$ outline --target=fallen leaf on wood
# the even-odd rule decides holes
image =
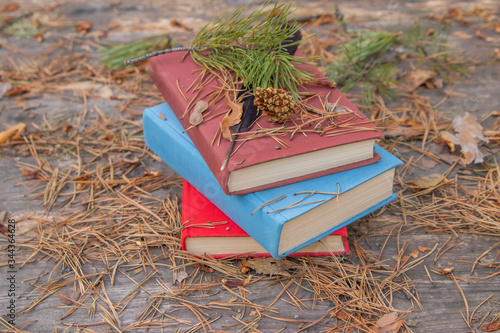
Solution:
[[[240,122],[243,111],[243,103],[237,103],[230,100],[226,93],[226,102],[231,109],[230,113],[224,117],[220,124],[221,131],[224,138],[231,141],[231,136],[230,127],[235,125]]]
[[[30,89],[29,87],[21,86],[22,87],[18,87],[8,90],[5,94],[5,96],[9,97],[12,96],[22,94],[30,91]]]
[[[9,82],[0,82],[0,99],[5,95],[6,95],[7,92],[12,89],[12,84]]]
[[[331,315],[337,318],[346,322],[349,320],[349,315],[345,312],[342,310],[338,310],[334,312],[332,311]]]
[[[2,223],[0,223],[0,233],[6,236],[10,235],[9,234],[8,228]]]
[[[415,69],[407,72],[401,79],[401,84],[400,88],[407,92],[411,92],[427,81],[437,76],[437,72],[425,70],[418,68]]]
[[[14,11],[18,9],[19,8],[19,4],[15,3],[10,3],[0,8],[0,12],[5,12]]]
[[[500,330],[500,322],[496,321],[492,322],[491,322],[481,327],[481,330],[485,332],[493,332],[499,330]]]
[[[453,134],[448,132],[443,133],[441,136],[447,143],[451,150],[454,151],[455,144],[459,144],[461,147],[461,151],[464,156],[466,164],[468,164],[472,162],[479,163],[483,162],[485,154],[480,150],[479,145],[482,142],[488,142],[484,136],[482,127],[471,114],[467,113],[462,117],[458,115],[453,121],[453,127],[457,134]]]
[[[287,267],[278,260],[270,258],[252,258],[254,259],[242,260],[242,264],[246,266],[250,267],[260,274],[268,275],[272,276],[274,275],[291,276],[287,271]]]
[[[74,300],[70,298],[67,294],[67,293],[62,292],[58,292],[57,295],[61,302],[66,305],[72,305],[74,302]]]
[[[92,22],[90,21],[86,21],[84,22],[80,22],[80,23],[76,25],[75,30],[76,32],[84,34],[88,33],[92,27]]]
[[[7,130],[0,132],[0,144],[3,143],[9,139],[15,132],[17,136],[18,135],[24,131],[26,127],[26,124],[24,123],[20,123],[16,125]]]
[[[424,159],[422,162],[422,166],[427,169],[433,169],[437,164],[437,162],[433,160],[429,159]]]
[[[476,30],[476,37],[480,39],[485,40],[487,41],[488,39],[488,37],[483,34],[482,34],[480,30]]]
[[[443,175],[439,174],[430,174],[432,175],[422,177],[418,179],[413,181],[413,184],[420,189],[424,189],[431,188],[438,185],[438,184],[442,182],[445,178]]]
[[[199,124],[203,121],[203,117],[202,113],[208,108],[208,104],[207,102],[203,100],[199,100],[195,105],[189,119],[190,124],[194,126],[198,125]]]
[[[108,24],[108,29],[114,29],[119,27],[122,25],[119,23],[115,23],[117,22]]]
[[[493,52],[492,56],[498,58],[496,59],[500,60],[500,49],[496,48],[494,51],[494,54]]]
[[[418,246],[418,250],[421,252],[426,252],[430,251],[430,248],[426,247]]]
[[[401,327],[405,321],[405,320],[398,318],[397,314],[394,312],[392,312],[381,317],[377,322],[378,329],[377,332],[380,333],[394,333],[398,332]]]
[[[454,31],[454,35],[457,37],[462,39],[469,40],[473,38],[472,36],[466,33],[460,31],[456,31],[455,33]]]
[[[177,273],[173,284],[180,283],[189,276],[188,275],[185,271],[180,271],[178,272]]]

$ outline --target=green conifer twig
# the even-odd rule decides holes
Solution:
[[[293,64],[313,64],[303,58],[292,55],[287,52],[287,48],[298,44],[302,41],[292,41],[295,34],[301,27],[296,19],[290,20],[289,16],[293,11],[290,4],[276,4],[269,10],[264,9],[273,1],[267,0],[258,8],[246,16],[243,13],[247,6],[241,6],[228,16],[224,13],[214,19],[201,29],[194,39],[190,47],[169,49],[156,51],[140,57],[125,61],[127,65],[142,61],[154,56],[172,52],[189,51],[196,62],[210,70],[230,70],[236,73],[236,78],[243,80],[245,87],[253,89],[259,87],[266,88],[270,86],[290,91],[294,98],[299,99],[297,86],[312,80],[312,75],[305,71],[300,70]]]

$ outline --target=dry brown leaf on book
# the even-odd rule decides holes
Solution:
[[[199,100],[195,105],[189,119],[191,125],[195,126],[198,125],[203,122],[203,112],[208,108],[208,104],[207,102],[203,100]]]
[[[446,142],[452,151],[454,151],[456,143],[461,146],[461,151],[464,156],[464,160],[468,164],[474,161],[474,163],[481,163],[486,155],[479,147],[480,144],[488,142],[483,134],[483,128],[471,114],[467,113],[463,116],[459,116],[455,117],[452,124],[456,134],[453,134],[445,131],[441,136]]]
[[[223,118],[224,119],[220,122],[220,126],[223,137],[231,142],[231,136],[230,127],[235,125],[240,122],[243,111],[243,103],[238,103],[231,101],[226,92],[226,101],[227,105],[231,108],[231,112]]]

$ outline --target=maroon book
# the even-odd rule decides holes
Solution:
[[[208,255],[217,258],[236,256],[267,257],[271,256],[264,248],[190,184],[184,180],[183,185],[182,216],[184,227],[181,234],[182,250],[197,256]],[[338,255],[350,253],[347,237],[347,231],[344,227],[318,241],[317,241],[290,255],[291,256],[325,256]]]
[[[299,91],[317,94],[318,97],[311,98],[308,102],[310,106],[323,110],[325,103],[344,107],[347,114],[326,119],[319,125],[334,128],[322,136],[316,133],[298,132],[292,138],[290,134],[284,135],[265,136],[248,140],[240,146],[240,141],[236,142],[233,152],[225,168],[220,170],[231,142],[223,138],[217,139],[221,121],[230,109],[224,97],[210,99],[219,84],[219,79],[208,80],[206,76],[200,79],[201,67],[184,51],[156,56],[149,60],[150,77],[178,118],[226,194],[245,194],[277,187],[367,165],[378,161],[380,157],[373,150],[374,140],[382,138],[382,134],[338,89],[311,83],[305,84]],[[198,126],[191,126],[189,120],[193,105],[200,100],[209,101],[209,108],[203,113],[206,119]],[[284,125],[269,123],[267,117],[261,117],[252,128],[278,128]],[[315,75],[320,81],[325,79],[316,67],[309,65],[299,65],[304,69]],[[208,82],[195,92],[195,88],[202,79]],[[318,124],[312,122],[309,130]]]

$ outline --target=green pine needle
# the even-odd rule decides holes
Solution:
[[[242,80],[247,88],[251,86],[254,90],[258,87],[265,88],[272,86],[290,91],[294,98],[298,100],[298,86],[312,79],[312,74],[298,69],[293,64],[313,64],[303,58],[288,54],[285,48],[299,42],[285,44],[300,28],[295,19],[290,21],[289,16],[293,11],[288,4],[280,4],[276,3],[272,9],[266,11],[265,7],[272,2],[267,0],[263,5],[248,15],[243,15],[246,6],[241,6],[226,18],[224,14],[217,17],[208,24],[197,34],[192,43],[193,50],[191,53],[193,58],[204,67],[215,70],[230,70],[236,73],[237,80]]]

